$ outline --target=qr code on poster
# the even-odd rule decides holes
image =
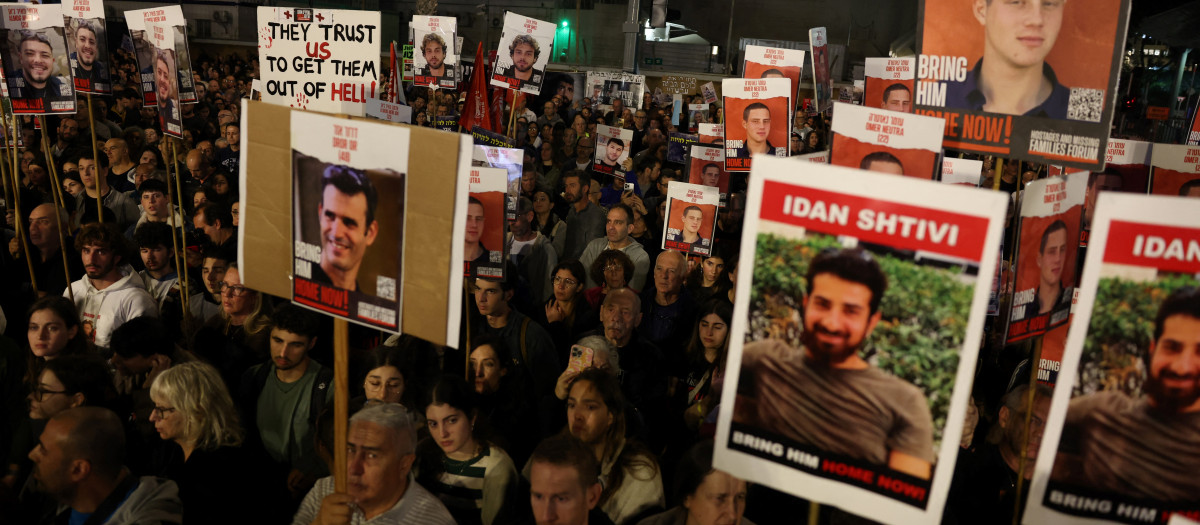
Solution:
[[[396,301],[396,279],[389,277],[381,276],[377,276],[376,291],[376,295],[383,300]]]
[[[1085,88],[1071,88],[1068,105],[1067,118],[1073,120],[1081,120],[1091,122],[1099,122],[1102,115],[1104,100],[1104,90],[1091,89]]]

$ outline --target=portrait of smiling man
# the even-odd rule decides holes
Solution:
[[[321,259],[319,266],[312,267],[312,280],[330,284],[342,289],[359,290],[357,277],[368,247],[375,242],[379,227],[375,217],[378,201],[378,192],[364,171],[342,165],[331,165],[324,169],[322,180],[322,200],[319,206]]]
[[[100,34],[96,29],[96,24],[99,20],[92,20],[76,19],[76,27],[74,37],[75,50],[70,56],[73,73],[77,85],[82,89],[94,89],[94,83],[108,84],[109,80],[108,65],[102,61],[100,54],[101,39]]]
[[[751,154],[758,153],[775,154],[775,148],[769,141],[772,123],[771,112],[767,105],[760,102],[755,102],[750,104],[743,110],[741,124],[746,133],[744,145],[737,149],[737,158],[749,158]]]
[[[68,99],[73,96],[73,88],[64,84],[61,78],[53,75],[55,62],[54,50],[48,37],[43,33],[32,31],[22,31],[15,59],[20,67],[14,76],[14,82],[10,84],[13,99],[42,99],[41,109],[48,111],[52,108],[51,102]],[[74,107],[61,109],[74,111]]]

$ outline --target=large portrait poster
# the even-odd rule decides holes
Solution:
[[[866,57],[865,62],[864,105],[868,107],[885,109],[901,112],[911,112],[916,70],[916,59],[912,57]]]
[[[0,6],[4,21],[0,21],[0,55],[4,68],[4,76],[12,103],[12,111],[17,114],[53,114],[74,113],[76,109],[75,91],[68,60],[68,49],[64,34],[64,19],[61,5],[7,4]]]
[[[1079,233],[1086,194],[1087,173],[1081,172],[1068,175],[1035,180],[1025,185],[1021,198],[1019,243],[1017,247],[1017,256],[1014,294],[1006,341],[1011,343],[1041,334],[1068,321],[1077,277],[1076,272]]]
[[[790,80],[792,88],[791,93],[794,99],[798,94],[805,56],[805,52],[801,50],[775,48],[753,45],[747,45],[744,53],[743,78],[786,78]]]
[[[401,279],[404,255],[402,251],[405,228],[406,186],[409,158],[409,132],[407,128],[368,121],[354,121],[306,112],[294,112],[291,117],[293,191],[294,280],[293,301],[310,308],[370,327],[399,333],[401,329]]]
[[[1083,224],[1080,240],[1080,246],[1087,246],[1091,223],[1094,215],[1096,198],[1100,192],[1117,191],[1132,193],[1146,193],[1148,186],[1152,144],[1147,142],[1110,138],[1107,146],[1106,159],[1107,164],[1104,170],[1099,172],[1091,172],[1088,179],[1087,194],[1084,207]]]
[[[832,108],[833,98],[833,83],[830,74],[828,41],[825,27],[813,28],[808,31],[810,46],[812,50],[812,62],[815,96],[816,113],[827,111]]]
[[[739,272],[726,378],[718,421],[714,467],[814,502],[832,505],[890,524],[939,523],[956,461],[1008,199],[998,194],[820,164],[806,165],[804,177],[796,177],[796,163],[762,156],[752,172],[740,258],[752,271]]]
[[[75,87],[78,92],[108,94],[112,92],[112,85],[109,68],[110,61],[106,28],[106,23],[102,0],[75,0],[69,4],[66,14],[66,37],[70,64]]]
[[[727,198],[729,182],[729,174],[724,169],[724,148],[693,145],[690,151],[689,184],[717,188],[720,194],[720,202],[723,207]]]
[[[1166,144],[1155,144],[1151,154],[1151,174],[1150,193],[1157,195],[1200,197],[1200,147],[1194,146]]]
[[[1023,523],[1095,524],[1099,523],[1152,524],[1175,523],[1174,516],[1194,517],[1200,514],[1200,385],[1200,244],[1200,209],[1190,199],[1112,193],[1100,194],[1074,322],[1071,327],[1033,477]]]
[[[156,101],[161,132],[166,135],[182,138],[182,123],[176,53],[173,27],[165,23],[150,22],[145,25],[147,38],[154,48],[155,54],[155,62],[154,69]]]
[[[621,99],[624,107],[629,108],[637,108],[641,106],[642,98],[645,88],[645,76],[620,72],[600,72],[588,71],[586,77],[586,87],[585,96],[590,96],[593,102],[594,109],[604,112],[612,111],[614,99]]]
[[[520,192],[520,183],[522,172],[523,151],[521,149],[480,145],[476,144],[473,148],[472,155],[472,165],[479,167],[503,168],[507,174],[507,197],[505,205],[506,220],[515,220],[517,210],[517,202]]]
[[[540,93],[546,67],[552,55],[552,48],[556,24],[523,16],[512,12],[505,12],[504,29],[500,38],[495,67],[490,83],[491,85],[524,92],[536,95]]]
[[[485,167],[470,167],[470,174],[464,257],[464,276],[468,278],[481,278],[493,280],[502,279],[504,270],[505,227],[507,223],[505,216],[507,173],[505,169]]]
[[[944,125],[943,119],[850,104],[838,103],[835,109],[831,126],[833,137],[831,147],[831,164],[890,174],[933,180],[941,147],[941,132]]]
[[[749,172],[751,167],[751,155],[757,153],[785,157],[789,155],[789,139],[791,124],[791,87],[789,79],[726,79],[722,80],[725,142],[727,171]]]
[[[455,47],[456,21],[455,17],[449,17],[414,15],[412,21],[414,49],[414,82],[415,86],[454,88],[458,86],[455,71],[458,60],[458,51]]]
[[[955,184],[964,185],[972,187],[978,187],[981,181],[982,167],[984,163],[980,160],[946,157],[942,161],[941,182],[951,184]]]
[[[1123,56],[1131,0],[1048,1],[1038,3],[977,0],[921,0],[917,82],[914,102],[916,112],[946,118],[945,148],[1090,169],[1102,167],[1114,109],[1116,85]],[[1030,16],[1037,16],[1036,23],[1028,22]]]
[[[624,178],[626,170],[621,166],[629,158],[632,147],[633,130],[603,125],[596,125],[596,142],[592,170],[596,173],[604,175],[614,175]]]
[[[299,8],[259,7],[257,12],[260,73],[264,86],[263,101],[305,110],[363,116],[367,98],[379,98],[381,13],[377,11],[363,11]]]
[[[130,36],[135,48],[135,55],[142,80],[143,107],[157,107],[155,76],[155,69],[158,57],[157,48],[147,24],[164,24],[172,28],[173,47],[176,51],[176,60],[177,88],[180,102],[189,103],[197,101],[186,40],[186,20],[179,4],[153,8],[126,11],[125,16]]]
[[[689,255],[709,256],[711,254],[714,229],[718,205],[718,188],[674,181],[670,181],[668,185],[667,199],[663,229],[663,249],[677,250]]]

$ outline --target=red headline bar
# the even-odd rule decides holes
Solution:
[[[1158,225],[1113,220],[1110,225],[1108,239],[1105,251],[1104,262],[1155,268],[1161,270],[1184,273],[1200,273],[1200,228],[1194,228]]]

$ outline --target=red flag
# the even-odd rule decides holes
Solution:
[[[482,47],[482,43],[479,43],[475,57],[475,66],[473,70],[460,124],[464,130],[471,130],[474,125],[490,130],[494,128],[488,108],[487,75]]]
[[[390,77],[389,81],[390,87],[387,101],[393,103],[397,103],[397,98],[396,94],[399,86],[399,77],[397,74],[397,64],[395,50],[395,44],[393,41],[390,45]]]
[[[498,133],[503,133],[502,123],[504,122],[504,108],[508,90],[503,88],[491,88],[492,93],[491,102],[491,116],[493,124],[491,131]]]

